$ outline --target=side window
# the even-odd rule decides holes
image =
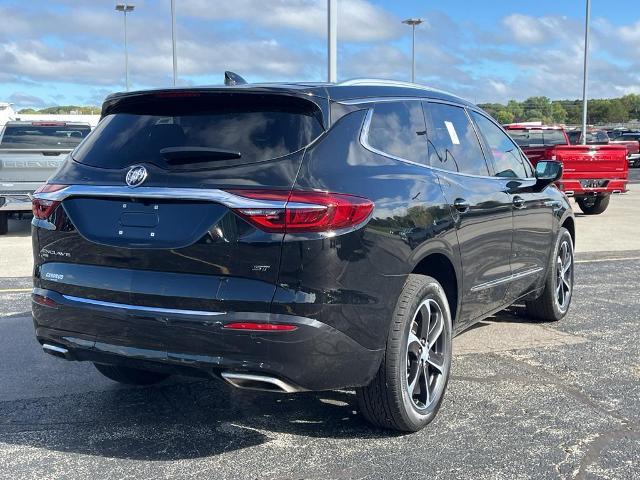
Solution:
[[[370,146],[384,153],[422,164],[427,164],[426,128],[421,103],[417,101],[409,101],[405,102],[386,102],[375,105],[369,127],[367,140]]]
[[[489,174],[477,135],[464,109],[460,107],[445,104],[433,103],[426,103],[425,108],[427,113],[429,145],[429,161],[431,166],[457,172],[485,176]]]
[[[533,176],[533,172],[532,168],[527,160],[513,141],[495,124],[483,115],[472,111],[471,114],[486,142],[489,151],[489,155],[492,156],[496,172],[495,175],[501,177],[527,178]]]

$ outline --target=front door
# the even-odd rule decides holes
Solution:
[[[546,191],[538,192],[533,188],[535,184],[534,171],[526,157],[504,131],[491,120],[482,114],[474,111],[471,115],[475,122],[481,135],[494,177],[501,185],[503,191],[508,192],[513,206],[513,242],[511,252],[511,281],[506,296],[507,302],[512,302],[538,284],[546,272],[553,241],[553,233],[552,229],[554,201]]]

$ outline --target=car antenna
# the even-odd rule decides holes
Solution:
[[[224,83],[226,86],[241,85],[247,84],[247,81],[242,77],[234,72],[230,71],[225,71],[224,76]]]

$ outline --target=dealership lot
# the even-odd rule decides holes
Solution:
[[[636,221],[640,205],[640,183],[635,183],[630,194],[613,198],[609,209],[601,216],[578,216],[576,282],[573,306],[567,318],[557,324],[531,324],[518,307],[481,323],[455,340],[453,375],[441,413],[425,430],[411,435],[399,435],[371,428],[355,410],[355,395],[348,390],[287,396],[236,391],[217,381],[178,379],[151,388],[125,388],[104,379],[89,364],[67,363],[43,354],[35,340],[29,312],[30,241],[27,222],[12,222],[10,235],[0,240],[0,478],[156,478],[167,476],[246,479],[355,478],[638,478],[640,447],[640,349],[638,343],[640,308],[640,223]]]

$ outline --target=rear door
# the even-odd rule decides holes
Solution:
[[[437,169],[438,176],[456,226],[463,270],[463,302],[460,315],[461,328],[475,318],[495,309],[503,303],[511,272],[509,260],[512,240],[512,204],[510,196],[504,191],[502,183],[490,177],[489,172],[477,134],[465,109],[459,106],[441,103],[430,102],[425,104],[425,110],[428,128],[430,165]]]
[[[553,241],[552,232],[554,207],[559,207],[546,191],[534,192],[529,188],[535,184],[534,171],[525,156],[507,134],[494,122],[480,112],[470,112],[482,137],[492,172],[501,188],[508,192],[513,206],[513,240],[510,258],[512,279],[509,283],[506,300],[512,302],[539,280],[545,274]]]

